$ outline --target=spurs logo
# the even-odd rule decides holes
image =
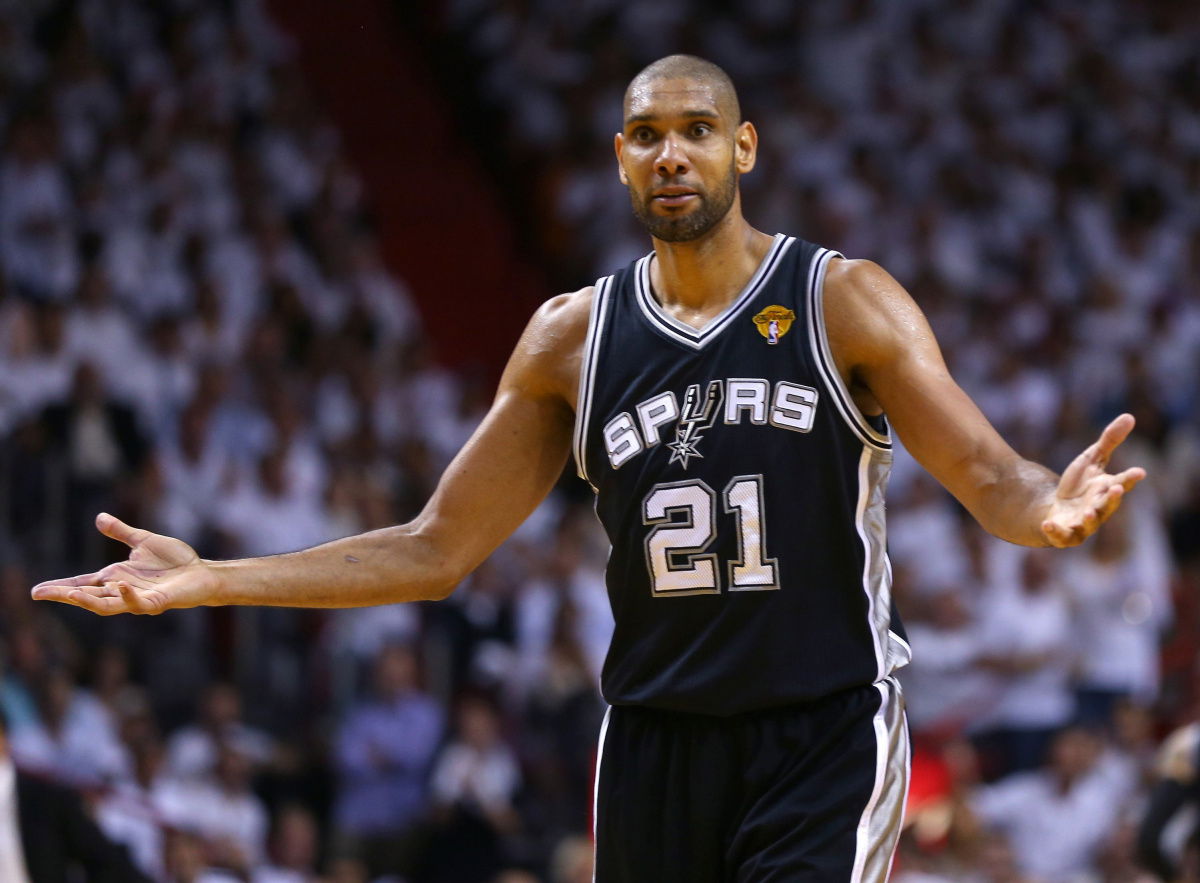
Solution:
[[[764,378],[733,377],[688,385],[681,406],[674,390],[663,390],[641,401],[630,409],[613,414],[604,426],[601,437],[612,468],[617,469],[640,454],[661,445],[670,451],[669,463],[679,463],[686,469],[691,458],[702,458],[697,445],[718,422],[725,426],[767,426],[803,433],[813,430],[819,395],[814,387],[781,380],[773,384]],[[674,440],[664,442],[663,433],[674,426]]]
[[[687,389],[675,433],[675,441],[666,443],[672,452],[668,463],[679,462],[685,470],[691,457],[702,458],[697,446],[703,437],[701,433],[711,428],[721,410],[724,388],[722,380],[713,380],[708,383],[705,398],[701,401],[700,384],[692,384]]]

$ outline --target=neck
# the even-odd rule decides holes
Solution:
[[[754,229],[741,215],[739,199],[724,218],[701,238],[686,242],[670,242],[654,239],[656,259],[650,267],[650,279],[656,296],[664,308],[701,317],[717,313],[731,302],[749,281],[770,248],[773,237]]]

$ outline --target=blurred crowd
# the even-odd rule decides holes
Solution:
[[[18,764],[83,790],[97,820],[151,879],[181,883],[589,881],[590,774],[602,705],[595,686],[612,623],[601,575],[606,548],[581,485],[568,477],[523,528],[444,603],[341,611],[218,609],[114,620],[31,604],[27,588],[41,578],[91,570],[123,553],[91,528],[97,510],[188,540],[205,557],[271,554],[412,518],[490,401],[488,382],[432,361],[410,293],[381,263],[366,194],[333,128],[307,93],[290,45],[256,0],[0,0],[0,703]],[[1090,546],[1068,553],[1020,550],[989,539],[900,451],[893,477],[889,528],[897,597],[915,652],[904,678],[914,734],[914,780],[898,875],[904,883],[1141,881],[1132,857],[1168,732],[1196,718],[1200,632],[1200,60],[1200,16],[1183,4],[745,0],[736,4],[449,0],[433,5],[438,60],[460,72],[444,81],[510,186],[514,213],[566,291],[648,250],[614,171],[611,149],[624,83],[643,63],[686,46],[728,69],[761,136],[758,168],[742,182],[748,219],[884,264],[928,312],[953,372],[1020,452],[1060,469],[1121,409],[1140,422],[1122,457],[1151,473],[1113,523]],[[1165,851],[1184,868],[1187,833]]]
[[[290,47],[257,3],[20,0],[0,5],[0,592],[0,692],[12,754],[21,767],[85,790],[103,830],[126,845],[152,880],[275,883],[401,879],[463,883],[473,880],[589,879],[590,771],[601,706],[595,685],[611,622],[599,574],[604,554],[591,514],[559,494],[447,604],[337,612],[278,610],[193,611],[140,622],[103,621],[29,603],[31,580],[86,570],[123,555],[90,525],[96,511],[111,510],[134,523],[182,537],[208,557],[271,554],[398,522],[416,514],[441,470],[472,430],[491,396],[483,380],[454,375],[430,361],[410,293],[381,263],[361,184],[346,161],[338,135],[308,97]]]

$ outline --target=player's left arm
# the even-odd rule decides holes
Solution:
[[[1082,542],[1116,511],[1124,494],[1146,475],[1138,466],[1113,475],[1106,470],[1111,455],[1135,425],[1132,415],[1121,414],[1060,475],[1021,456],[1010,447],[950,375],[928,321],[906,290],[884,270],[870,261],[833,260],[825,281],[825,320],[835,361],[860,405],[866,401],[868,411],[880,406],[911,454],[960,501],[989,533],[1026,546],[1073,546]]]

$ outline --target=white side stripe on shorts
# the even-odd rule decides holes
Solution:
[[[873,720],[877,741],[876,774],[874,788],[857,828],[856,854],[850,883],[886,883],[901,830],[910,774],[909,740],[902,693],[898,682],[891,677],[874,684],[881,694],[881,705]]]
[[[592,882],[596,883],[596,865],[598,854],[599,804],[598,806],[599,794],[600,772],[606,734],[611,712],[611,705],[606,710],[599,733],[594,778],[593,807],[593,869]]]

